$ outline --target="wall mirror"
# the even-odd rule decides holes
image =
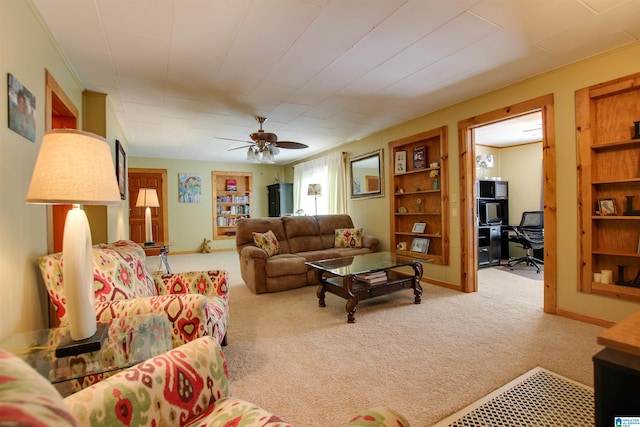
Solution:
[[[384,197],[384,190],[383,149],[355,157],[350,159],[350,173],[351,195],[351,199],[359,199],[379,197]]]

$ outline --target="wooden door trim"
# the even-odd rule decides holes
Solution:
[[[162,208],[163,218],[162,228],[163,230],[164,239],[166,242],[170,242],[168,223],[168,200],[167,195],[168,191],[167,180],[167,169],[140,168],[128,168],[127,173],[150,173],[161,174],[162,178],[162,198],[164,201]]]
[[[458,122],[459,140],[460,194],[461,257],[461,290],[465,292],[474,292],[478,291],[477,270],[477,246],[475,217],[476,209],[474,198],[475,166],[475,145],[473,140],[472,129],[480,125],[503,120],[538,110],[542,113],[543,132],[543,186],[545,231],[544,313],[556,314],[557,298],[557,211],[556,188],[556,149],[554,115],[554,102],[553,93],[543,96],[466,119]]]

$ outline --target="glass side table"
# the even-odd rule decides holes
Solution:
[[[81,389],[85,388],[110,376],[125,368],[132,366],[171,349],[172,344],[169,320],[165,315],[150,314],[112,319],[109,323],[109,333],[100,350],[73,356],[55,357],[55,349],[59,342],[69,333],[68,328],[53,328],[15,334],[0,342],[0,347],[9,351],[25,361],[53,384],[62,396],[67,396]]]
[[[152,244],[138,243],[144,249],[146,256],[160,256],[160,264],[159,268],[161,269],[164,264],[167,274],[171,274],[172,272],[167,260],[167,255],[169,252],[169,244],[160,242],[155,242]]]

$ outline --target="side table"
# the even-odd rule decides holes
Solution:
[[[129,367],[170,350],[172,345],[169,321],[166,316],[154,314],[115,318],[110,321],[108,336],[100,350],[75,356],[55,357],[55,348],[69,332],[68,328],[53,328],[15,334],[0,342],[0,347],[9,351],[25,361],[53,384],[62,396],[67,396],[104,379],[125,368]]]
[[[597,339],[598,344],[607,347],[593,356],[594,376],[595,427],[599,427],[619,425],[638,425],[640,421],[640,390],[638,386],[640,382],[640,312],[637,312],[601,333]]]
[[[167,260],[167,255],[169,252],[169,244],[160,242],[155,242],[155,243],[148,245],[144,243],[139,243],[142,248],[144,249],[146,256],[160,256],[160,270],[164,264],[167,273],[171,274],[172,272]]]

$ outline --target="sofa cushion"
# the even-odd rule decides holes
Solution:
[[[66,408],[61,397],[51,383],[21,359],[6,351],[0,349],[0,425],[43,426],[53,425],[58,426],[75,426],[79,425],[72,414]]]
[[[278,254],[280,250],[278,241],[274,233],[270,229],[265,233],[253,232],[253,239],[256,246],[266,251],[269,257]]]
[[[319,227],[315,217],[309,216],[307,217],[283,217],[282,220],[287,239],[289,243],[289,248],[291,253],[297,253],[324,249],[320,235]]]
[[[268,259],[265,268],[267,277],[277,277],[295,274],[305,274],[309,267],[304,263],[307,261],[304,257],[294,254],[282,254],[280,255],[276,255]]]
[[[339,228],[335,230],[335,239],[334,246],[337,248],[362,248],[362,228]]]

